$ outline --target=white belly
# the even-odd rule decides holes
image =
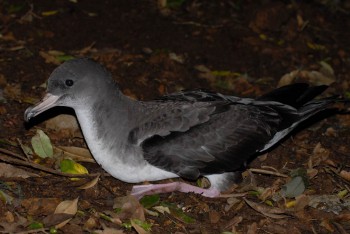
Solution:
[[[82,130],[84,137],[89,148],[97,163],[101,165],[104,170],[105,170],[114,177],[125,182],[133,183],[137,183],[145,181],[153,181],[165,179],[178,177],[178,175],[158,168],[151,165],[145,160],[143,158],[140,151],[135,151],[123,152],[119,150],[114,150],[111,153],[110,146],[104,144],[104,142],[97,138],[97,133],[96,126],[91,116],[90,111],[75,111]],[[126,158],[131,160],[121,160]]]

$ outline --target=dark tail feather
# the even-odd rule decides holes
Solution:
[[[334,103],[338,102],[342,102],[346,101],[338,96],[330,96],[332,97],[322,98],[324,99],[314,100],[309,102],[304,105],[298,110],[302,117],[303,116],[311,116],[317,113],[326,109],[327,109],[327,107]]]
[[[274,90],[264,95],[260,96],[257,100],[262,101],[274,101],[282,103],[288,105],[292,106],[297,109],[301,107],[305,104],[310,101],[321,93],[329,87],[327,85],[315,86],[311,87],[305,83],[296,83],[290,85],[284,86]]]

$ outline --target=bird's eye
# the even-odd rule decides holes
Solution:
[[[74,83],[73,80],[69,79],[68,79],[66,81],[65,79],[65,84],[70,87],[71,85],[72,87]]]

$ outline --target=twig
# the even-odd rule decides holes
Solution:
[[[289,176],[278,172],[275,172],[267,170],[254,168],[252,168],[248,170],[254,173],[258,173],[262,174],[273,175],[275,176],[287,178]]]
[[[0,153],[4,153],[3,154],[12,156],[18,158],[22,160],[24,160],[26,159],[22,156],[18,154],[12,152],[8,150],[1,148],[0,149]]]
[[[0,161],[6,162],[11,164],[15,164],[23,166],[29,167],[52,174],[59,175],[59,176],[72,177],[76,178],[79,177],[95,177],[101,174],[102,173],[84,174],[77,174],[65,173],[46,167],[39,164],[34,163],[21,160],[9,157],[8,155],[13,156],[18,158],[22,158],[20,156],[10,151],[0,148]],[[110,175],[106,173],[103,175],[108,176]]]

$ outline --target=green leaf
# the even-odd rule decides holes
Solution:
[[[58,231],[55,227],[51,227],[49,231],[50,234],[57,234],[58,232]]]
[[[68,159],[63,159],[60,164],[60,168],[61,172],[73,174],[88,174],[88,170],[83,166],[80,164],[75,162],[75,161]]]
[[[177,206],[171,203],[163,202],[162,201],[161,205],[169,208],[171,215],[172,215],[179,220],[183,222],[188,224],[193,223],[195,223],[195,219],[185,214],[181,209],[177,208]]]
[[[307,170],[304,168],[299,168],[295,169],[290,172],[290,176],[293,178],[299,176],[302,178],[304,183],[306,187],[309,185],[309,179],[307,174]]]
[[[288,198],[292,198],[296,197],[300,195],[305,191],[306,187],[303,178],[300,176],[296,176],[298,177],[294,177],[291,181],[290,180],[287,184],[283,185],[281,191],[282,195]]]
[[[29,224],[28,228],[31,229],[39,229],[44,227],[44,224],[40,222],[34,221],[30,224]]]
[[[61,62],[67,61],[76,58],[74,56],[70,55],[60,55],[56,56],[56,59]]]
[[[133,225],[129,222],[125,222],[121,224],[121,226],[129,230],[131,230],[132,226]]]
[[[145,221],[144,221],[137,219],[131,219],[131,224],[135,223],[137,225],[144,229],[146,231],[150,231],[152,226],[152,224],[148,223]]]
[[[35,153],[40,157],[42,158],[51,157],[53,156],[53,148],[51,142],[49,138],[43,131],[39,129],[36,134],[32,137],[31,142],[33,148]]]
[[[147,209],[148,209],[158,204],[160,199],[160,198],[159,194],[155,194],[153,195],[149,195],[142,197],[140,201],[139,201],[142,206]]]

